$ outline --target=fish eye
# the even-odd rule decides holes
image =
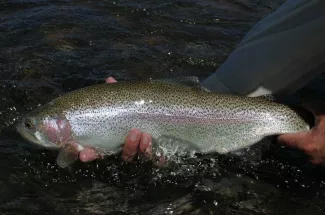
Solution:
[[[26,120],[25,120],[24,124],[26,128],[30,129],[34,127],[33,126],[32,122],[28,119]]]

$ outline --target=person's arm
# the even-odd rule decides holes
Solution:
[[[212,91],[229,93],[252,96],[259,96],[265,94],[272,94],[284,96],[292,93],[301,88],[315,77],[324,71],[325,53],[325,1],[319,0],[289,0],[274,12],[255,25],[247,34],[235,50],[230,54],[228,58],[215,73],[202,82],[203,86]]]

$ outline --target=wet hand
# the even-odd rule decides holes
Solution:
[[[325,105],[318,105],[313,107],[309,106],[305,107],[310,110],[314,115],[316,120],[315,125],[310,131],[280,135],[278,138],[279,142],[291,147],[293,147],[301,150],[310,156],[312,164],[318,164],[325,165],[325,113],[324,115],[325,109]],[[314,108],[317,107],[317,109]]]
[[[151,160],[152,156],[152,139],[151,135],[146,133],[142,133],[140,130],[135,128],[130,131],[126,138],[125,145],[123,146],[122,157],[123,160],[128,162],[132,162],[136,156],[137,154],[141,154],[143,158],[147,160]],[[84,150],[80,152],[79,157],[80,161],[85,162],[87,162],[95,160],[103,157],[103,155],[99,154],[95,149],[89,148],[85,148]],[[106,83],[113,83],[117,82],[114,78],[110,77],[106,79]]]

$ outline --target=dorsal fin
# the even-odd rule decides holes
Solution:
[[[277,100],[275,96],[271,94],[265,94],[267,95],[258,96],[258,98],[262,98],[270,101],[276,101]]]
[[[201,86],[200,82],[198,77],[194,76],[177,76],[179,77],[170,78],[156,79],[152,81],[154,81],[166,83],[180,85],[189,87],[200,90],[207,91],[208,91],[207,89]]]

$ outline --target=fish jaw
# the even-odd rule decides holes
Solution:
[[[29,142],[37,146],[45,147],[48,148],[52,148],[57,149],[58,147],[57,145],[47,141],[46,137],[41,133],[39,131],[31,132],[27,129],[24,127],[20,125],[19,124],[16,128],[17,132],[25,139]]]
[[[33,144],[39,146],[47,148],[54,148],[54,149],[58,148],[58,145],[50,141],[47,136],[43,131],[42,126],[43,128],[43,120],[37,117],[31,116],[25,116],[16,126],[16,130],[24,139]]]

